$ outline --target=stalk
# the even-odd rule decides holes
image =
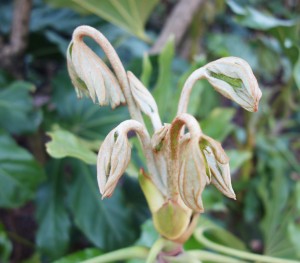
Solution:
[[[138,247],[131,247],[114,251],[106,254],[102,255],[86,260],[85,260],[80,263],[104,263],[113,262],[121,260],[136,259],[146,259],[147,256],[149,251],[145,248],[136,246]]]
[[[104,35],[97,30],[91,27],[87,26],[81,26],[75,29],[73,36],[74,41],[78,41],[83,42],[83,38],[86,36],[91,38],[102,48],[108,59],[119,82],[128,106],[128,108],[131,118],[141,123],[145,128],[146,132],[149,136],[145,136],[143,140],[146,140],[142,144],[143,150],[146,156],[147,166],[149,170],[151,176],[158,186],[162,186],[162,181],[156,165],[155,159],[153,154],[149,135],[140,110],[137,106],[133,98],[128,80],[127,75],[118,55],[113,47]],[[159,188],[163,193],[163,189]],[[150,145],[150,147],[147,146]]]
[[[205,74],[205,69],[202,67],[193,72],[188,78],[185,83],[181,93],[180,98],[178,105],[178,108],[177,115],[188,112],[187,111],[187,109],[191,92],[194,85],[196,81],[200,80],[205,78],[204,72]]]
[[[208,248],[219,252],[222,253],[236,257],[247,260],[258,261],[256,262],[277,263],[299,263],[299,261],[292,260],[280,258],[270,257],[272,256],[261,255],[243,251],[238,250],[233,248],[229,248],[219,244],[217,244],[211,241],[204,236],[204,228],[199,228],[201,229],[197,229],[194,233],[194,237],[195,237],[197,241],[204,245]]]

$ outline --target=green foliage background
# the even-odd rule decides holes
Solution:
[[[211,239],[224,245],[274,256],[300,260],[299,246],[300,240],[300,93],[300,7],[297,1],[274,1],[251,0],[206,1],[193,20],[187,36],[193,45],[185,59],[179,56],[181,49],[176,49],[170,40],[159,55],[144,55],[155,40],[169,9],[177,1],[74,1],[36,0],[33,5],[28,46],[26,51],[24,81],[17,80],[4,70],[0,71],[0,262],[77,262],[109,251],[136,243],[151,247],[157,235],[149,219],[150,214],[136,179],[138,168],[144,165],[143,157],[138,153],[139,146],[133,137],[133,162],[122,179],[115,193],[110,199],[102,201],[97,187],[95,166],[97,150],[110,129],[129,117],[126,107],[121,107],[113,111],[108,108],[100,108],[87,99],[77,100],[66,70],[65,53],[73,31],[77,25],[86,24],[96,27],[111,41],[124,63],[125,68],[134,72],[154,94],[163,122],[170,122],[176,113],[177,102],[185,79],[195,69],[212,60],[225,56],[238,56],[248,61],[258,79],[263,95],[259,113],[249,114],[222,98],[205,82],[199,82],[193,92],[188,111],[197,117],[205,133],[222,142],[231,159],[233,185],[237,195],[237,201],[228,200],[212,188],[205,189],[203,198],[206,211],[199,224],[214,226],[216,230]],[[0,31],[3,36],[8,37],[11,21],[12,1],[1,1],[0,16]],[[193,238],[186,243],[186,249],[200,247]],[[89,43],[102,58],[104,53],[93,43]]]

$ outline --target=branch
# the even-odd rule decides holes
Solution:
[[[32,4],[32,0],[14,0],[14,6],[13,17],[9,42],[10,43],[4,44],[1,38],[0,45],[2,47],[0,51],[0,57],[2,58],[0,62],[0,66],[6,69],[12,69],[15,65],[16,59],[22,56],[27,46],[27,40],[29,29],[30,16]]]
[[[151,49],[149,53],[159,53],[169,39],[170,35],[174,35],[175,46],[178,46],[193,18],[193,17],[201,5],[205,0],[190,0],[188,1],[184,0],[180,0],[178,4],[176,5],[163,28],[161,33],[159,37]]]

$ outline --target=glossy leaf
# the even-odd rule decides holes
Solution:
[[[11,208],[16,208],[33,199],[35,195],[35,192],[40,183],[45,179],[45,173],[41,166],[35,161],[33,156],[26,150],[18,146],[12,138],[6,133],[0,130],[0,184],[1,188],[0,195],[0,207]]]
[[[17,81],[12,83],[12,84],[5,88],[0,88],[0,128],[3,128],[14,134],[20,134],[26,132],[32,132],[36,130],[42,119],[42,115],[40,111],[35,109],[33,105],[33,101],[30,95],[35,89],[34,85],[29,83],[20,81]]]
[[[36,238],[36,243],[40,251],[50,259],[52,260],[60,257],[67,251],[70,240],[70,233],[71,221],[63,200],[65,191],[66,184],[64,180],[63,165],[61,161],[50,161],[47,166],[48,180],[39,190],[37,202],[37,218],[39,225]]]
[[[46,150],[52,157],[56,158],[73,157],[81,160],[88,164],[96,164],[97,156],[93,149],[97,151],[99,150],[95,148],[100,148],[100,141],[93,142],[87,141],[80,138],[72,133],[59,128],[47,134],[51,137],[51,141],[46,144]]]
[[[124,198],[118,187],[115,191],[111,198],[106,199],[102,201],[98,188],[96,177],[96,170],[92,167],[87,166],[79,163],[73,163],[72,166],[74,170],[74,179],[70,186],[68,202],[71,210],[74,216],[75,225],[80,229],[93,244],[105,251],[127,246],[135,240],[137,234],[134,229],[133,222],[129,209],[124,205]]]

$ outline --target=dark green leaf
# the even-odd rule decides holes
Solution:
[[[53,103],[55,104],[57,112],[56,111],[55,117],[62,127],[63,128],[75,134],[80,137],[91,140],[100,140],[104,139],[111,129],[115,128],[119,123],[129,118],[127,110],[125,107],[120,107],[112,111],[109,107],[101,107],[92,103],[87,97],[80,100],[76,97],[76,94],[68,76],[63,72],[53,80],[54,91],[53,94]],[[60,88],[63,86],[65,87],[64,89]]]
[[[100,22],[99,21],[98,17],[86,16],[83,17],[71,10],[66,8],[52,8],[42,3],[36,3],[32,11],[30,22],[30,31],[34,32],[38,32],[42,31],[46,29],[53,30],[57,32],[66,32],[69,34],[78,26],[82,24],[86,24],[93,25]],[[66,39],[67,41],[70,39]]]
[[[50,161],[47,166],[47,171],[49,179],[39,191],[37,202],[37,218],[39,225],[37,233],[36,242],[39,250],[51,260],[61,257],[67,251],[70,240],[70,232],[71,222],[63,200],[64,199],[65,185],[62,162],[60,161]]]
[[[101,195],[100,195],[96,178],[96,172],[94,167],[89,167],[80,163],[73,163],[73,167],[75,176],[70,188],[69,195],[69,205],[74,217],[75,224],[87,237],[95,245],[105,250],[111,250],[126,246],[132,243],[135,239],[137,235],[133,220],[132,221],[130,210],[125,206],[124,199],[118,187],[110,198],[101,201]]]
[[[34,91],[35,87],[31,84],[26,82],[17,81],[7,87],[2,89],[0,87],[0,128],[6,129],[10,132],[16,134],[20,134],[26,132],[32,132],[36,130],[42,120],[42,116],[40,111],[34,109],[32,99],[30,95],[30,92]]]
[[[35,192],[39,184],[44,180],[45,176],[44,172],[41,166],[34,160],[33,156],[24,149],[18,146],[10,136],[4,132],[0,132],[0,184],[1,188],[0,195],[0,207],[12,208],[21,206],[28,201],[34,198]]]

